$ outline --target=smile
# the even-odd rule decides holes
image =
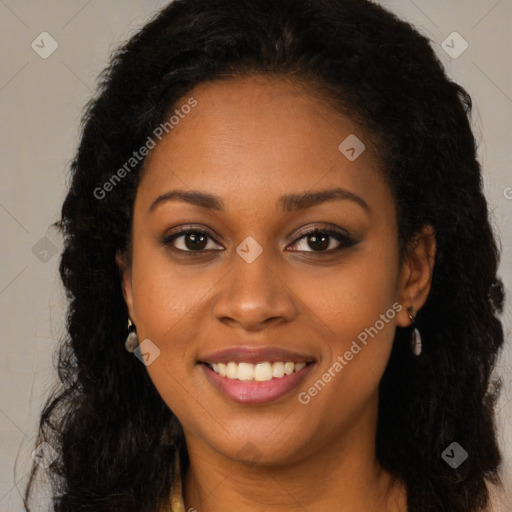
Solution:
[[[290,375],[301,370],[306,367],[306,362],[295,363],[290,361],[286,362],[279,361],[275,362],[263,362],[255,364],[244,362],[237,363],[232,361],[226,364],[222,363],[213,363],[208,366],[217,374],[228,379],[251,382],[251,381],[265,382],[274,379],[281,379],[286,375]]]
[[[233,362],[227,363],[200,363],[199,366],[207,380],[222,397],[243,405],[261,405],[274,403],[289,396],[294,390],[296,391],[309,373],[315,366],[316,362],[302,362],[298,363],[278,361],[273,363],[263,362],[254,364],[245,362],[237,363]]]

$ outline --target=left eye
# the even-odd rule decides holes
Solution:
[[[333,252],[354,245],[354,241],[344,234],[336,231],[323,229],[324,230],[315,230],[304,234],[297,239],[298,240],[291,245],[295,246],[295,250],[305,252]]]

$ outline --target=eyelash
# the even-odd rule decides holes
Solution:
[[[291,245],[295,245],[302,239],[312,235],[322,234],[333,238],[338,241],[340,245],[335,248],[322,251],[295,251],[303,253],[312,253],[318,255],[336,253],[346,248],[353,247],[357,242],[348,235],[331,228],[316,228],[306,230],[299,233]],[[171,246],[172,250],[193,256],[200,256],[210,251],[220,251],[220,249],[215,249],[189,250],[179,249],[173,246],[173,242],[180,237],[190,234],[200,234],[205,235],[211,240],[220,245],[213,235],[204,229],[190,228],[185,227],[177,231],[166,236],[161,243],[165,246]]]

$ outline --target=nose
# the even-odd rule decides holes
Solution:
[[[293,293],[285,282],[276,265],[272,265],[271,257],[264,251],[255,261],[248,263],[235,253],[231,269],[219,283],[220,288],[212,300],[212,311],[215,318],[227,325],[238,326],[247,331],[259,331],[271,325],[277,325],[292,321],[298,314],[297,302],[294,298]]]

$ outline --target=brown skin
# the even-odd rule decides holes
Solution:
[[[399,263],[395,204],[370,145],[360,127],[334,111],[309,88],[276,78],[251,77],[201,84],[178,107],[192,97],[199,103],[149,154],[135,201],[132,263],[118,256],[126,302],[140,340],[151,339],[162,353],[147,369],[159,393],[182,423],[191,463],[184,482],[185,505],[201,512],[247,511],[406,511],[406,489],[380,467],[375,454],[378,387],[390,354],[396,327],[411,325],[406,308],[420,309],[429,294],[436,241],[431,227],[425,227],[403,263]],[[257,346],[270,345],[311,353],[317,363],[301,387],[274,403],[263,405],[240,405],[223,396],[209,384],[197,362],[205,353],[241,344]],[[315,383],[349,347],[358,334],[375,323],[394,303],[401,303],[402,309],[307,406],[299,403],[297,395]],[[370,212],[350,200],[329,200],[306,209],[282,213],[277,198],[286,194],[329,189],[340,186],[365,200]],[[205,255],[194,257],[160,244],[171,228],[190,224],[223,237],[209,240]],[[300,228],[322,227],[325,222],[347,231],[358,243],[327,255],[320,254],[306,237],[298,238]],[[178,201],[161,203],[151,214],[148,208],[158,196],[173,189],[202,191],[220,196],[226,205],[221,212]],[[365,142],[368,149],[351,163],[337,147],[352,132]],[[237,254],[236,247],[250,235],[263,247],[263,253],[250,265]],[[255,465],[246,453],[248,442],[253,444]],[[186,250],[184,235],[173,246]],[[340,246],[332,237],[328,249]]]

